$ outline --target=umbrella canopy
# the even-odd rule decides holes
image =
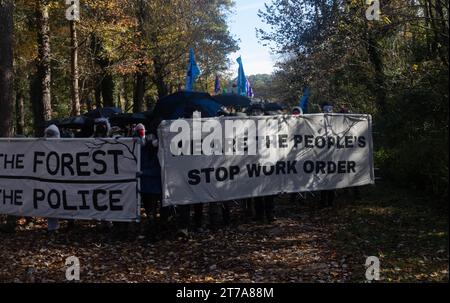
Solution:
[[[114,116],[109,119],[111,126],[120,126],[120,127],[132,124],[137,124],[141,123],[145,125],[148,121],[148,117],[143,113],[128,113],[124,114],[119,114]]]
[[[104,118],[110,118],[114,116],[122,113],[122,111],[120,108],[112,107],[105,107],[103,108],[97,108],[94,110],[92,110],[85,114],[85,116],[91,118],[91,119]]]
[[[76,117],[71,117],[60,119],[56,119],[49,121],[46,122],[46,126],[53,124],[60,128],[75,129],[79,129],[83,128],[87,126],[93,125],[94,122],[93,119],[89,118],[85,116],[74,116]]]
[[[277,103],[265,103],[264,106],[264,110],[268,112],[273,112],[282,111],[284,110],[283,106]]]
[[[235,94],[223,94],[221,95],[217,95],[213,97],[220,104],[224,106],[232,106],[247,107],[251,104],[251,100],[248,97]]]
[[[208,93],[181,91],[163,98],[158,101],[153,112],[153,118],[164,120],[172,120],[180,118],[191,118],[193,111],[199,111],[202,113],[202,117],[215,117],[221,110],[221,105],[212,97]]]

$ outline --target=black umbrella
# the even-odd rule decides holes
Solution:
[[[85,116],[91,118],[91,119],[104,118],[110,118],[114,116],[122,113],[122,111],[120,108],[112,107],[105,107],[103,108],[97,108],[94,110],[92,110],[85,114]]]
[[[61,119],[57,119],[49,121],[46,122],[46,126],[52,125],[53,124],[60,128],[75,129],[80,129],[87,126],[92,125],[93,125],[94,121],[90,118],[85,116],[77,116],[73,117],[70,117]]]
[[[264,106],[264,110],[268,112],[284,111],[282,110],[284,110],[283,106],[277,103],[265,103]]]
[[[148,117],[143,113],[127,113],[125,114],[118,114],[114,116],[113,116],[109,119],[111,126],[120,126],[120,127],[133,124],[137,124],[141,123],[145,125],[147,123]]]
[[[200,111],[203,117],[214,117],[221,109],[221,105],[217,103],[217,101],[207,93],[185,91],[181,91],[160,99],[155,106],[152,116],[154,118],[159,118],[165,120],[183,118],[188,118],[195,111]]]
[[[220,104],[224,106],[247,107],[251,104],[251,100],[247,97],[236,94],[220,94],[222,95],[217,95],[213,97]]]

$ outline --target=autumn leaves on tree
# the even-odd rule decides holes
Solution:
[[[14,4],[13,0],[0,0],[0,80],[0,137],[9,137],[11,134],[12,110],[13,88],[13,12]]]
[[[199,88],[211,89],[215,74],[226,70],[228,62],[227,55],[237,49],[237,43],[228,32],[227,18],[233,3],[228,0],[212,1],[202,0],[175,0],[171,1],[157,0],[87,0],[79,1],[80,7],[76,10],[77,1],[35,0],[19,0],[15,1],[1,1],[1,19],[0,26],[2,79],[1,99],[2,109],[12,105],[11,111],[1,111],[1,115],[10,115],[2,120],[1,134],[5,136],[15,133],[40,135],[45,121],[53,118],[79,114],[96,106],[119,106],[125,111],[143,111],[151,107],[156,100],[183,87],[189,47],[196,47],[203,74],[198,83]]]
[[[376,165],[383,171],[385,178],[392,177],[399,184],[421,188],[440,195],[448,195],[448,73],[449,33],[448,0],[394,0],[372,1],[370,6],[366,1],[332,0],[274,0],[258,13],[271,30],[258,30],[260,41],[271,46],[281,59],[278,64],[279,69],[275,72],[267,86],[272,95],[292,106],[296,105],[306,86],[311,90],[311,109],[317,111],[321,102],[332,102],[338,110],[341,105],[354,112],[372,114],[375,122]],[[366,18],[375,2],[379,5],[379,18]]]

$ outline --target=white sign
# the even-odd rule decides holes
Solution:
[[[159,156],[162,169],[163,199],[164,205],[177,205],[223,201],[287,193],[326,190],[374,184],[373,153],[371,126],[371,116],[350,114],[314,114],[295,117],[291,116],[251,117],[245,119],[234,117],[165,121],[160,125],[159,132],[160,143]]]
[[[138,221],[140,212],[138,194],[139,182],[137,174],[140,170],[140,147],[133,138],[122,139],[0,139],[0,213],[19,216],[29,216],[68,219],[123,221]]]

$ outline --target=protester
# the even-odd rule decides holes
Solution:
[[[178,214],[178,222],[177,220],[178,230],[177,235],[181,237],[188,237],[189,235],[189,231],[190,211],[190,205],[180,205],[176,207],[176,210]]]
[[[111,126],[108,119],[106,118],[96,118],[94,122],[94,132],[93,137],[96,138],[105,138],[110,137],[111,131]]]
[[[303,115],[303,110],[299,107],[294,107],[292,111],[292,115],[294,116],[298,116]]]
[[[263,203],[255,203],[255,212],[258,220],[262,221],[262,219],[265,214],[265,217],[268,223],[273,223],[275,220],[274,212],[275,208],[275,203],[274,201],[276,196],[274,195],[270,195],[272,196],[266,196],[261,199],[263,199]],[[269,115],[273,115],[273,113],[265,111],[264,113],[266,116]],[[300,114],[302,114],[302,110],[300,108]]]
[[[17,222],[18,217],[10,215],[5,215],[5,221],[6,221],[4,225],[0,225],[0,231],[6,233],[14,233],[16,228]],[[13,137],[18,138],[26,138],[26,136],[19,134],[17,134]],[[26,217],[26,224],[28,224],[31,220],[31,218]],[[1,216],[0,218],[1,220]]]
[[[266,218],[268,223],[271,223],[275,221],[274,212],[274,200],[275,196],[267,196],[263,197],[259,197],[253,198],[253,204],[255,212],[255,220],[262,222]],[[264,105],[260,103],[253,103],[248,110],[248,111],[251,116],[257,116],[270,115],[270,113],[264,110]],[[248,199],[246,207],[247,211],[251,209],[251,199]]]
[[[222,216],[224,226],[229,226],[231,222],[231,214],[230,203],[232,202],[225,202],[221,204]]]
[[[220,227],[221,223],[222,223],[224,227],[229,225],[231,220],[230,215],[231,215],[230,210],[230,205],[231,201],[227,201],[229,202],[215,202],[209,203],[208,207],[209,219],[209,228],[214,230]]]
[[[358,187],[350,187],[352,188],[347,188],[343,189],[344,194],[347,195],[351,192],[353,195],[354,199],[358,200],[361,198],[360,191]],[[339,113],[345,114],[349,114],[351,113],[347,105],[344,104],[340,106]]]
[[[345,114],[349,114],[350,112],[350,111],[347,106],[348,105],[342,104],[344,105],[341,105],[339,109],[339,113]]]
[[[321,191],[320,194],[321,199],[321,203],[320,203],[322,208],[331,207],[333,207],[334,203],[335,195],[335,191],[333,190],[327,190],[325,191]],[[323,113],[328,114],[333,113],[333,106],[330,102],[326,102],[321,105],[321,109]]]
[[[255,208],[255,220],[261,222],[263,222],[265,217],[268,223],[272,223],[275,221],[274,210],[274,202],[275,196],[271,196],[259,197],[255,198],[254,204]]]
[[[176,211],[178,214],[178,230],[177,235],[181,237],[188,237],[189,235],[190,220],[191,212],[191,205],[180,205],[176,207]],[[193,205],[194,211],[194,231],[202,231],[203,205],[202,203],[198,203]],[[195,116],[193,115],[198,113],[202,116],[207,116],[200,113],[202,112],[197,112],[193,106],[189,106],[184,109],[184,113],[183,118],[187,119],[191,119]]]
[[[203,216],[204,204],[202,203],[198,203],[193,205],[194,211],[194,230],[197,232],[201,232],[204,230],[202,229],[203,223]]]
[[[294,107],[292,110],[292,115],[295,116],[299,116],[303,115],[303,111],[301,107]],[[294,193],[290,194],[290,202],[293,203],[297,200],[297,193]]]
[[[4,232],[5,233],[14,233],[16,228],[17,222],[18,217],[11,215],[6,215],[5,218],[6,221],[4,225],[1,226],[0,231]]]
[[[44,133],[44,137],[47,138],[60,138],[60,132],[57,126],[53,124],[51,125],[45,129]],[[56,232],[59,228],[60,227],[58,219],[54,218],[49,218],[47,219],[48,231],[51,232]]]
[[[111,132],[111,126],[108,119],[106,118],[96,118],[94,121],[93,129],[93,133],[92,137],[95,138],[106,138],[110,136]],[[114,226],[112,222],[100,222],[100,227],[103,231],[108,230],[110,230],[114,228]],[[122,231],[123,227],[119,225],[118,224],[119,227],[115,229],[115,234],[122,238]]]
[[[322,103],[321,107],[321,111],[324,113],[333,113],[334,109],[333,105],[332,104],[328,102],[323,102],[325,103]]]
[[[158,140],[156,135],[152,134],[147,137],[145,133],[146,131],[144,125],[138,124],[133,130],[133,137],[139,138],[141,141],[141,169],[142,173],[141,177],[140,188],[142,203],[148,218],[148,222],[146,236],[153,241],[155,238],[155,230],[157,226],[157,209],[158,203],[162,201],[161,168],[157,157],[158,149]]]

